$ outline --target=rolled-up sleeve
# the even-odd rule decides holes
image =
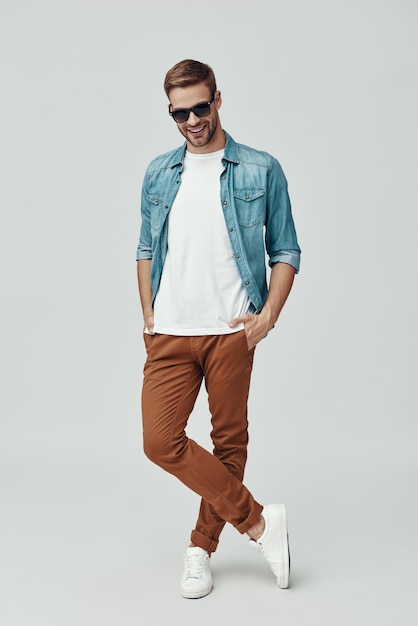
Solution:
[[[141,195],[141,220],[139,240],[136,255],[136,260],[152,259],[152,241],[150,219],[150,204],[147,200],[148,196],[146,189],[147,174],[145,174]]]
[[[272,156],[268,176],[268,180],[266,206],[266,223],[265,240],[268,259],[270,267],[276,263],[281,262],[287,263],[293,266],[299,273],[301,250],[298,243],[296,231],[292,214],[291,204],[289,196],[287,181],[279,162]]]

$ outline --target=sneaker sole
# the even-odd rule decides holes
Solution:
[[[285,589],[289,587],[290,569],[290,562],[289,541],[287,525],[287,518],[285,504],[281,504],[277,507],[280,524],[281,542],[282,542],[283,550],[282,575],[276,579],[280,589]]]
[[[190,592],[182,590],[180,592],[182,597],[188,599],[198,599],[206,596],[211,592],[213,587],[211,585],[211,587],[207,589],[208,590]]]

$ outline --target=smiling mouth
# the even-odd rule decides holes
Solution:
[[[198,134],[203,131],[204,127],[204,124],[203,126],[196,128],[189,128],[189,132],[193,134]]]

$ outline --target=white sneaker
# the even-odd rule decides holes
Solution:
[[[181,595],[186,598],[200,598],[209,594],[212,589],[212,580],[209,555],[206,551],[199,547],[189,547],[184,556],[184,572],[181,581]]]
[[[269,564],[271,569],[277,578],[277,583],[279,587],[283,589],[288,588],[289,584],[290,566],[290,560],[287,525],[285,504],[272,504],[265,506],[261,514],[265,521],[265,529],[261,537],[256,541],[250,539],[249,544],[263,555]]]

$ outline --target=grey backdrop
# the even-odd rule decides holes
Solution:
[[[142,3],[132,0],[0,0],[1,131],[1,410],[0,621],[8,626],[113,626],[233,623],[268,616],[284,626],[412,624],[416,620],[417,498],[417,276],[416,272],[418,3],[412,0],[208,2],[191,1]],[[292,589],[281,593],[260,557],[247,547],[245,538],[228,527],[213,562],[215,592],[200,602],[183,601],[178,592],[181,557],[195,520],[198,498],[144,458],[141,447],[140,390],[144,355],[134,262],[139,226],[139,196],[144,170],[151,157],[180,144],[181,138],[167,113],[162,84],[166,70],[184,57],[194,57],[213,65],[223,97],[222,122],[235,139],[275,154],[287,175],[302,253],[301,271],[276,329],[257,350],[250,403],[250,447],[246,482],[260,502],[285,501],[288,507],[293,566]],[[190,434],[208,446],[209,419],[203,394],[190,421]]]

